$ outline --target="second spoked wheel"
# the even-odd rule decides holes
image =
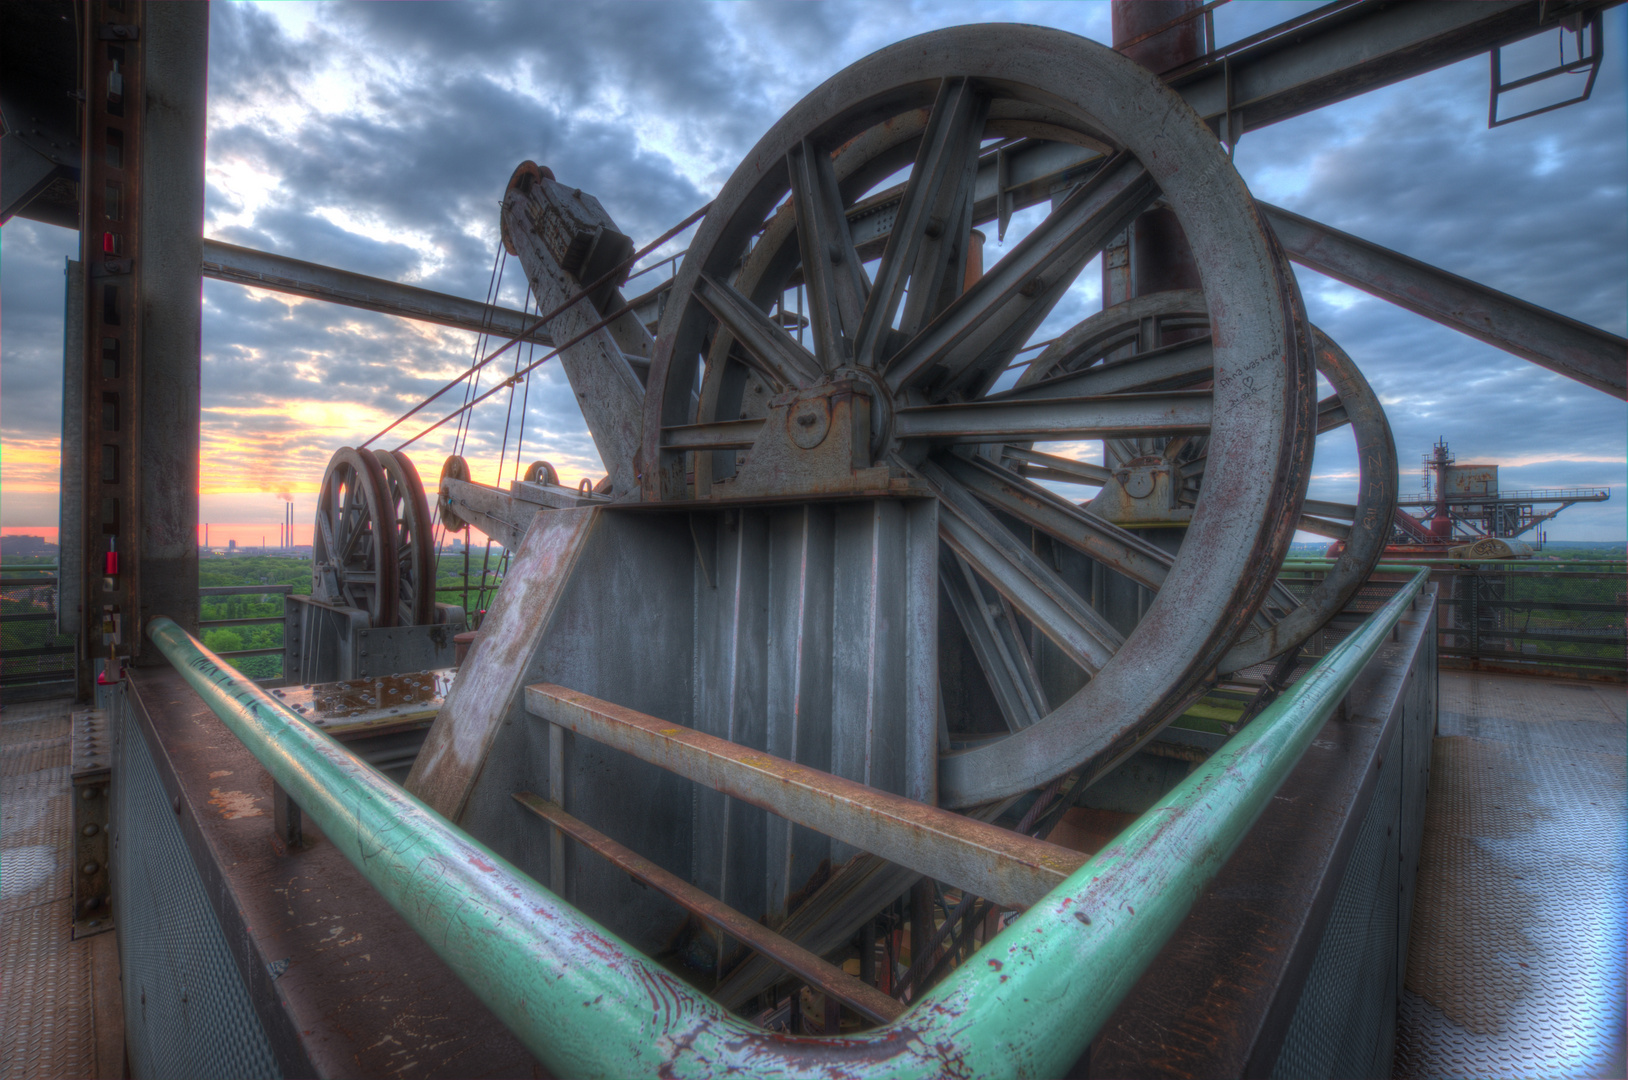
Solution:
[[[1109,50],[1055,30],[1006,26],[954,28],[898,44],[857,63],[807,96],[765,136],[717,197],[674,281],[650,372],[644,427],[644,499],[674,503],[725,496],[743,460],[732,426],[760,418],[773,400],[843,380],[869,399],[871,459],[938,496],[939,537],[952,556],[942,580],[989,684],[1020,682],[1006,737],[940,755],[938,800],[961,807],[1009,797],[1082,766],[1094,776],[1136,747],[1192,697],[1260,608],[1300,520],[1316,426],[1314,351],[1290,267],[1211,133],[1159,79]],[[1210,335],[1205,386],[1041,396],[998,392],[1016,357],[1087,266],[1135,216],[1162,200],[1178,217],[1199,267]],[[979,452],[981,446],[1203,438],[1206,473],[1178,553],[1169,553]],[[973,226],[996,215],[979,177],[1000,174],[995,149],[1016,140],[1067,145],[1078,165],[1058,180],[1051,213],[969,287],[964,273]],[[1154,598],[1133,627],[1114,626],[1051,554],[1065,549],[1147,589]],[[1045,692],[1016,645],[1030,627],[1080,673],[1067,699]],[[809,333],[802,342],[769,314],[798,280],[808,283]],[[855,242],[854,224],[873,208],[890,222],[880,249]],[[879,576],[875,591],[903,587]]]
[[[405,454],[342,447],[334,454],[325,473],[318,501],[313,540],[313,597],[323,602],[366,611],[372,627],[424,625],[434,621],[434,558],[427,499],[416,470]]]
[[[1379,561],[1390,533],[1397,489],[1397,462],[1393,438],[1381,403],[1352,359],[1322,331],[1312,326],[1316,367],[1334,392],[1318,403],[1317,435],[1349,428],[1357,454],[1357,498],[1351,503],[1307,499],[1303,504],[1297,529],[1338,540],[1342,549],[1329,573],[1300,600],[1278,586],[1217,666],[1228,674],[1275,658],[1303,643],[1352,600]],[[1005,399],[1034,400],[1092,394],[1128,394],[1203,386],[1213,377],[1208,316],[1201,292],[1169,291],[1136,298],[1104,310],[1060,334],[1025,365]],[[1087,511],[1129,526],[1183,520],[1197,506],[1209,467],[1206,439],[1108,440],[1107,452],[1114,467],[1085,466],[1026,444],[994,444],[981,449],[990,460],[1031,479],[1100,489],[1085,505]]]

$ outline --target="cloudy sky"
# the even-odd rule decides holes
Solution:
[[[803,3],[799,4],[213,4],[206,235],[472,298],[486,296],[497,245],[497,204],[514,165],[531,157],[596,196],[637,243],[650,240],[709,199],[755,140],[800,96],[845,65],[895,40],[939,26],[997,20],[1049,24],[1104,42],[1110,37],[1108,4]],[[1624,103],[1625,11],[1607,12],[1607,58],[1592,101],[1489,132],[1484,56],[1245,136],[1235,160],[1257,196],[1621,335],[1628,325],[1628,144]],[[282,494],[293,496],[304,542],[315,492],[332,449],[364,440],[468,363],[476,342],[466,333],[209,281],[204,285],[203,519],[214,523],[211,540],[274,538]],[[1550,530],[1555,539],[1623,540],[1628,440],[1623,403],[1300,268],[1311,317],[1350,352],[1386,403],[1403,465],[1403,491],[1418,490],[1418,461],[1437,437],[1447,437],[1460,460],[1500,464],[1505,488],[1612,486],[1612,502],[1569,509]],[[18,219],[1,231],[0,522],[8,529],[55,526],[63,263],[76,249],[75,233]],[[532,376],[523,457],[549,457],[569,481],[601,470],[560,370],[549,363]],[[478,479],[492,479],[505,424],[520,429],[520,399],[506,417],[502,394],[476,414],[466,450]],[[1320,440],[1313,494],[1350,499],[1355,461],[1347,432]],[[1315,5],[1235,2],[1216,12],[1223,44]],[[1041,331],[1046,337],[1101,306],[1095,265]],[[1506,54],[1506,77],[1553,61],[1553,35]],[[452,436],[427,438],[412,451],[422,473],[436,476]],[[501,292],[510,307],[523,303],[523,277],[511,262]]]

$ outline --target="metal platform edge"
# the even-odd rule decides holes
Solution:
[[[264,769],[171,667],[133,670],[121,692],[127,699],[123,714],[144,740],[212,909],[284,1076],[414,1075],[460,1077],[547,1077],[540,1063],[462,983],[333,845],[318,837],[301,850],[279,849],[275,842],[272,783]]]

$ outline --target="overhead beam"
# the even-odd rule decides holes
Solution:
[[[1454,0],[1416,0],[1403,4],[1378,0],[1343,0],[1207,55],[1163,77],[1205,121],[1232,143],[1239,134],[1315,110],[1381,86],[1401,81],[1555,27],[1563,16],[1590,13],[1623,1],[1603,0],[1546,5],[1534,0],[1493,0],[1469,4]],[[1007,213],[1042,202],[1079,182],[1103,157],[1097,150],[1063,143],[1028,140],[983,156],[975,185],[975,219],[978,225],[997,219],[1003,194]],[[890,227],[898,193],[874,195],[850,212],[850,228],[862,256],[874,255]],[[1226,132],[1230,108],[1232,132]]]
[[[1616,397],[1628,399],[1628,340],[1269,204],[1258,203],[1292,260],[1381,298]]]
[[[551,348],[553,340],[541,330],[523,333],[537,321],[535,316],[442,293],[206,238],[203,242],[203,276],[214,279],[432,323],[506,339],[515,337]]]
[[[1211,53],[1163,77],[1230,143],[1238,133],[1260,128],[1453,63],[1558,26],[1561,19],[1574,14],[1589,15],[1621,0],[1545,3],[1538,0],[1487,0],[1473,4],[1449,0],[1411,0],[1407,4],[1376,0],[1349,0],[1333,3]],[[1234,133],[1224,131],[1229,109],[1234,120]]]

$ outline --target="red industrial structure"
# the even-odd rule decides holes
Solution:
[[[1446,441],[1441,439],[1423,459],[1424,492],[1397,497],[1392,536],[1385,550],[1387,556],[1400,557],[1440,556],[1486,558],[1527,558],[1542,547],[1544,536],[1539,527],[1575,503],[1608,501],[1610,488],[1541,489],[1501,491],[1496,464],[1459,464]],[[1338,557],[1344,550],[1343,540],[1329,546],[1329,557]],[[1519,538],[1535,529],[1539,530],[1531,543]],[[1539,513],[1538,505],[1551,505],[1555,508]],[[1429,512],[1410,513],[1406,506]]]

